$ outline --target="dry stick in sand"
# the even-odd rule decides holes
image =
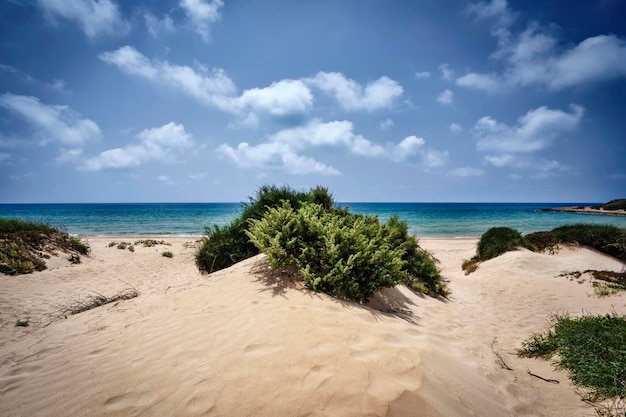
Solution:
[[[496,363],[498,363],[502,369],[505,369],[511,371],[514,370],[508,366],[500,354],[495,350],[494,346],[497,340],[497,336],[493,341],[491,345],[491,349],[497,358]]]
[[[532,376],[547,382],[555,384],[559,384],[560,383],[558,380],[554,379],[548,379],[540,376],[533,373],[529,370],[527,370],[527,373]]]
[[[127,300],[138,297],[139,292],[132,286],[123,290],[112,296],[108,297],[94,291],[93,291],[97,296],[88,295],[84,301],[76,300],[56,312],[52,321],[51,321],[43,327],[45,327],[52,323],[56,319],[67,318],[68,315],[74,315],[104,305],[123,300]]]

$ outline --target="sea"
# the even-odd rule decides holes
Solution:
[[[174,236],[189,237],[202,236],[207,228],[226,225],[238,217],[243,209],[241,203],[117,203],[103,204],[0,204],[0,218],[16,218],[44,223],[61,228],[71,235],[86,236]],[[355,213],[376,216],[383,222],[395,215],[407,223],[411,234],[419,238],[464,238],[479,237],[490,228],[504,226],[514,228],[524,234],[537,231],[549,230],[562,225],[583,223],[607,224],[626,229],[626,217],[591,214],[582,214],[541,211],[547,208],[575,206],[591,206],[599,203],[383,203],[345,202],[336,205]]]

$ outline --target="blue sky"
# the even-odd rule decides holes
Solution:
[[[289,185],[297,189],[325,185],[339,201],[487,201],[600,202],[626,196],[626,6],[622,0],[477,1],[439,0],[168,0],[0,0],[0,202],[202,202],[243,201],[263,184]]]

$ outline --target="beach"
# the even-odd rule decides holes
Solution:
[[[594,409],[582,402],[564,371],[557,371],[549,361],[520,358],[514,352],[534,333],[546,330],[555,313],[586,314],[626,313],[626,296],[596,297],[589,279],[572,279],[562,274],[591,269],[622,271],[626,266],[614,259],[585,248],[563,248],[555,255],[518,250],[482,263],[477,271],[466,276],[460,264],[475,254],[477,239],[420,239],[420,245],[435,255],[451,293],[448,301],[419,296],[401,286],[381,291],[364,306],[307,290],[291,275],[271,271],[262,254],[211,275],[200,275],[194,260],[196,241],[193,237],[155,238],[166,243],[148,247],[134,244],[134,252],[109,243],[138,240],[128,237],[88,237],[92,253],[74,266],[61,255],[52,258],[47,270],[23,276],[1,276],[0,298],[0,415],[7,416],[396,416],[591,416]],[[132,288],[138,297],[118,301],[73,315],[66,314],[67,307],[96,295],[111,297]],[[29,326],[16,326],[17,320],[28,320]],[[162,256],[164,250],[173,253],[171,258]]]

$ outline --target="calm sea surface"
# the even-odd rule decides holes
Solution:
[[[39,221],[65,228],[70,234],[96,236],[132,235],[195,236],[202,235],[205,227],[215,225],[225,225],[241,213],[241,203],[165,203],[121,204],[0,204],[0,217]],[[543,212],[538,209],[563,206],[593,205],[597,203],[339,203],[341,207],[348,207],[351,212],[378,216],[383,221],[394,215],[407,222],[411,232],[419,237],[478,237],[491,227],[506,226],[514,228],[523,233],[551,229],[566,224],[582,223],[611,224],[626,229],[626,217],[580,214]]]

